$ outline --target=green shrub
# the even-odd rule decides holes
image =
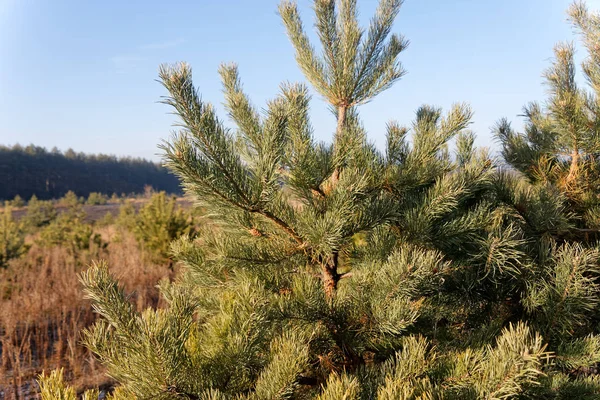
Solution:
[[[48,225],[50,223],[56,218],[57,212],[52,202],[50,201],[44,201],[38,200],[34,194],[28,202],[27,212],[24,218],[24,224],[30,228],[36,228]]]
[[[99,226],[107,226],[111,225],[115,223],[115,218],[111,211],[108,212],[100,219],[95,223]]]
[[[184,235],[194,236],[195,231],[193,223],[193,219],[190,214],[184,211],[181,207],[177,206],[175,197],[168,198],[164,191],[152,195],[150,202],[141,208],[135,219],[135,224],[133,232],[139,244],[145,249],[157,260],[163,260],[168,258],[170,242]],[[130,215],[132,209],[126,209],[122,207],[124,223],[127,223],[126,217]]]
[[[20,195],[16,195],[12,201],[10,201],[10,206],[16,208],[20,208],[25,206],[25,202]]]
[[[100,235],[93,232],[93,227],[83,221],[85,216],[82,212],[72,209],[67,212],[60,214],[56,220],[42,229],[37,243],[44,247],[61,246],[67,247],[74,256],[79,252],[85,250],[89,250],[91,245],[94,244],[99,247],[105,247]]]
[[[105,195],[97,192],[91,192],[88,197],[86,203],[86,204],[91,205],[102,205],[107,204],[109,198]]]
[[[120,227],[133,232],[136,224],[136,210],[133,204],[130,202],[124,201],[119,209],[119,213],[116,219],[116,224]]]
[[[60,206],[67,207],[76,207],[76,206],[81,204],[84,202],[82,198],[77,197],[77,196],[74,192],[70,190],[65,195],[65,196],[60,199],[58,203]]]
[[[28,246],[25,245],[25,233],[22,225],[13,220],[11,207],[6,207],[0,215],[0,268],[4,268],[8,266],[8,261],[15,258],[18,258],[28,250]]]

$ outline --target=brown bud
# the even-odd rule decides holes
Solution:
[[[258,237],[262,236],[262,234],[258,229],[254,228],[250,229],[249,228],[249,232],[252,236],[256,237]]]

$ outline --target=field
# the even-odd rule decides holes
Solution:
[[[82,330],[91,325],[97,319],[89,303],[84,297],[78,279],[78,273],[87,268],[93,260],[107,260],[113,273],[120,277],[138,310],[159,305],[159,298],[155,286],[161,278],[171,279],[175,273],[167,261],[158,260],[142,248],[131,231],[119,225],[118,221],[102,222],[107,213],[117,216],[122,203],[110,203],[103,205],[81,205],[78,210],[84,214],[83,223],[92,227],[94,234],[99,234],[101,238],[100,245],[91,240],[89,247],[75,252],[66,244],[47,245],[40,242],[40,228],[26,235],[26,244],[30,246],[26,254],[17,259],[11,260],[8,267],[0,270],[0,398],[29,399],[37,390],[35,380],[41,372],[63,367],[68,380],[79,390],[91,387],[105,388],[113,384],[105,375],[103,369],[80,343]],[[13,215],[16,221],[23,221],[27,214],[27,206],[14,209]],[[148,199],[131,199],[126,202],[138,210],[149,203]],[[56,205],[59,215],[69,212],[69,207]],[[189,208],[189,203],[180,198],[178,204]]]

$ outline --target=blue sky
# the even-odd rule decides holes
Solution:
[[[159,64],[187,60],[193,67],[195,84],[199,87],[204,99],[213,103],[222,111],[222,95],[217,69],[221,62],[237,62],[245,88],[256,106],[261,107],[276,94],[280,81],[305,81],[294,61],[293,52],[276,11],[278,0],[197,0],[193,1],[115,0],[93,1],[69,0],[0,0],[0,144],[28,143],[65,150],[70,147],[78,151],[138,156],[159,160],[157,144],[169,136],[174,120],[167,106],[157,103],[164,90],[156,80]],[[571,0],[406,0],[395,26],[395,31],[403,34],[412,42],[400,58],[409,73],[392,88],[360,109],[370,137],[381,149],[384,143],[386,123],[392,119],[409,125],[418,106],[425,103],[448,108],[453,102],[468,102],[476,112],[472,129],[477,133],[478,145],[496,147],[489,128],[504,115],[520,126],[518,115],[526,102],[545,98],[541,74],[549,64],[554,43],[575,38],[564,14]],[[318,140],[330,141],[335,124],[333,118],[316,95],[312,103],[312,120]],[[363,0],[359,2],[362,19],[367,22],[376,6],[376,0]],[[307,26],[312,27],[311,0],[298,0]],[[591,8],[600,8],[600,0],[587,1]]]

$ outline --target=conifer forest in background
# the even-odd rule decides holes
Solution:
[[[360,27],[357,0],[313,0],[315,43],[305,29],[311,25],[293,1],[283,0],[277,9],[307,83],[284,83],[266,105],[254,104],[242,85],[243,65],[223,64],[220,68],[226,114],[221,116],[194,85],[190,64],[161,65],[158,76],[166,94],[162,101],[173,113],[178,130],[160,146],[165,166],[180,179],[185,198],[150,190],[136,198],[102,194],[95,188],[85,197],[71,191],[53,201],[23,195],[6,202],[0,217],[0,397],[55,399],[265,400],[278,399],[359,400],[600,399],[600,16],[577,1],[566,11],[578,40],[557,44],[543,76],[548,97],[523,105],[523,129],[515,129],[512,121],[501,116],[493,130],[500,154],[475,146],[475,133],[470,130],[473,110],[459,102],[446,111],[430,104],[419,107],[412,121],[388,122],[385,149],[374,147],[361,121],[360,107],[405,77],[401,55],[410,42],[391,29],[404,1],[381,0],[367,27]],[[324,99],[337,122],[330,143],[316,142],[310,116],[311,92]],[[577,47],[585,56],[580,66],[573,59]]]
[[[24,146],[15,145],[11,147],[0,146],[0,200],[9,200],[17,196],[27,199],[34,195],[39,199],[58,199],[71,190],[86,198],[91,192],[124,194],[143,193],[144,187],[148,185],[159,191],[163,190],[169,193],[180,193],[179,179],[157,163],[137,158],[119,158],[104,154],[92,155],[76,152],[70,149],[64,152],[54,149],[49,151],[42,147],[32,145]]]

